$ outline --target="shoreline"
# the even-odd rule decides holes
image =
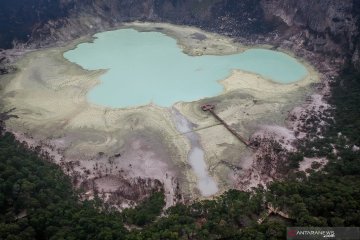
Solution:
[[[165,167],[166,171],[170,173],[172,168],[179,168],[174,172],[179,172],[175,174],[172,172],[172,177],[179,179],[183,179],[182,173],[185,177],[185,180],[181,180],[184,188],[182,191],[186,195],[188,191],[186,181],[190,182],[192,178],[190,173],[187,169],[186,157],[190,147],[188,145],[183,137],[176,137],[176,140],[172,139],[177,133],[171,123],[168,122],[169,117],[166,109],[152,105],[148,105],[129,109],[114,109],[95,105],[91,103],[84,101],[84,90],[81,90],[75,100],[77,101],[84,102],[79,113],[68,113],[69,119],[53,116],[44,120],[55,119],[58,126],[58,123],[62,124],[66,130],[65,132],[55,132],[55,136],[67,139],[66,141],[70,141],[70,146],[76,148],[70,151],[66,150],[64,156],[66,159],[66,155],[70,155],[69,159],[76,158],[77,154],[74,155],[75,149],[85,151],[87,149],[79,140],[75,140],[75,146],[74,144],[74,140],[76,132],[81,133],[83,137],[89,138],[91,145],[94,142],[102,142],[106,145],[110,144],[113,147],[107,148],[110,149],[109,157],[122,149],[127,149],[127,147],[120,147],[120,145],[124,146],[125,142],[120,138],[131,139],[130,135],[136,135],[141,136],[141,130],[150,127],[150,131],[146,130],[147,133],[150,137],[155,139],[164,137],[163,141],[166,147],[172,153],[158,153],[163,156],[160,157],[161,161],[157,163],[161,165],[163,162],[174,166],[170,167]],[[76,87],[83,86],[84,80],[81,80],[81,77],[84,73],[90,77],[85,81],[89,89],[99,80],[97,75],[101,75],[100,71],[96,71],[97,76],[93,76],[94,71],[89,71],[72,66],[76,71],[77,75],[73,79],[79,83]],[[213,168],[216,163],[209,155],[212,155],[213,150],[209,150],[206,138],[200,136],[200,143],[204,148],[205,154],[205,158],[209,168]],[[136,145],[132,152],[136,152],[145,147],[146,152],[153,152],[157,148],[151,141],[147,140],[143,143],[136,143],[136,139],[134,145],[140,144],[140,148]],[[183,103],[181,102],[173,105],[178,109],[179,107],[182,112],[187,112],[187,106],[191,106],[191,108],[198,106],[198,104],[208,100],[209,98],[205,98],[192,103]],[[219,171],[220,175],[215,174],[214,178],[220,182],[222,182],[226,179],[225,175],[230,174],[228,170],[224,170],[224,166],[221,166]],[[191,116],[193,124],[200,125],[196,117],[200,112],[196,111],[191,111],[187,114],[185,114],[186,117]],[[68,81],[58,85],[51,85],[57,89],[66,89],[71,87],[73,83]],[[227,180],[219,186],[219,192],[221,192],[232,187],[232,183]],[[226,99],[228,94],[232,95],[232,92],[236,90],[229,88],[230,92],[221,94],[221,95],[210,98],[221,100],[222,98]],[[151,123],[146,123],[140,119],[145,116],[157,119]],[[111,126],[117,123],[126,123],[127,126],[123,129],[117,126],[114,130]],[[233,110],[228,110],[222,113],[228,116],[233,112],[238,110],[238,109],[231,107]],[[92,118],[98,114],[103,115],[104,120],[95,120]],[[212,137],[213,135],[220,132],[224,133],[218,125],[216,132],[210,132]],[[239,146],[235,139],[230,139],[230,145]],[[53,142],[57,139],[52,139],[51,135],[47,136],[45,134],[43,139],[49,139]],[[28,126],[33,124],[31,119],[22,126]],[[62,57],[65,51],[67,51],[65,47],[60,47],[64,51],[57,54],[57,57],[60,53]],[[226,133],[221,139],[228,144]],[[41,52],[52,51],[52,48],[39,50]],[[230,119],[230,123],[236,124],[237,118],[234,119]],[[78,38],[75,45],[74,41],[70,45],[75,46],[80,43]],[[44,134],[36,130],[34,136]],[[94,39],[90,36],[87,36],[80,39]],[[149,112],[146,108],[150,108],[153,113],[148,116]],[[25,132],[35,131],[25,127]],[[170,196],[167,202],[168,202],[175,193],[174,192],[167,196]],[[85,160],[81,159],[77,161],[83,162],[86,165],[88,165]],[[167,189],[176,189],[176,186],[169,187],[168,185]],[[244,151],[247,155],[247,150],[240,147],[241,151]],[[156,153],[151,153],[148,157],[148,159],[152,159],[151,154],[158,154]],[[171,155],[172,160],[165,160]],[[36,128],[41,125],[37,124],[32,129]],[[137,132],[135,133],[131,133],[134,128]],[[168,141],[175,145],[171,146],[170,147]],[[126,169],[124,164],[118,163],[119,164]],[[196,194],[190,197],[191,200],[194,196],[196,199]],[[73,133],[71,133],[73,129],[78,129]],[[200,115],[200,119],[205,117],[201,114]],[[115,137],[116,133],[120,133],[119,136]],[[198,30],[196,28],[188,27],[188,28],[192,29]],[[95,126],[95,131],[91,131],[91,130]],[[92,158],[94,158],[96,152],[94,152]],[[240,92],[235,94],[245,94]],[[144,146],[150,146],[151,151],[149,151],[149,147]],[[141,167],[142,166],[138,166],[140,171]],[[175,26],[180,28],[183,26]],[[72,105],[75,103],[70,101]],[[94,146],[102,146],[97,144]],[[203,131],[210,131],[209,130],[201,130]],[[139,139],[139,136],[134,138]],[[158,118],[160,114],[162,117]],[[133,147],[127,146],[131,149]],[[194,114],[195,118],[191,115]],[[206,33],[210,35],[212,33]],[[226,79],[220,81],[226,81]],[[38,104],[41,106],[44,104]],[[78,111],[74,109],[74,112]],[[91,165],[88,169],[91,169]],[[159,176],[160,179],[163,178]]]

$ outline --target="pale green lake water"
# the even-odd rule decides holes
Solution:
[[[81,43],[74,49],[64,53],[64,57],[88,70],[108,69],[107,73],[101,76],[102,83],[92,89],[88,94],[88,99],[93,103],[116,108],[146,105],[152,102],[160,106],[168,107],[179,101],[184,101],[188,102],[218,95],[222,92],[223,88],[218,82],[230,75],[232,69],[239,69],[259,74],[264,77],[283,84],[290,83],[303,79],[308,73],[305,67],[295,59],[283,53],[264,49],[251,49],[241,53],[222,56],[191,56],[184,54],[177,44],[175,39],[158,32],[141,32],[131,29],[123,29],[114,31],[99,33],[95,35],[96,39],[93,43]]]

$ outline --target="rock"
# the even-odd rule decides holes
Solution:
[[[20,0],[3,4],[0,20],[4,28],[0,37],[0,48],[10,48],[15,44],[20,47],[23,42],[32,47],[48,45],[55,42],[64,42],[88,34],[109,29],[123,22],[136,20],[153,21],[161,21],[196,26],[211,31],[238,38],[245,43],[249,41],[254,43],[256,38],[259,43],[270,42],[274,44],[278,41],[288,45],[296,44],[309,50],[344,58],[351,56],[354,64],[359,68],[359,31],[358,20],[360,13],[360,1],[346,0],[339,1],[335,0],[310,1],[304,0],[241,0],[207,1],[177,0],[170,1],[162,0],[101,0],[97,1],[69,0]]]

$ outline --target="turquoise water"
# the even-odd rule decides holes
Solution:
[[[290,83],[303,79],[307,74],[307,69],[293,58],[283,53],[262,49],[251,49],[239,54],[220,56],[189,56],[183,53],[174,39],[158,32],[141,32],[131,29],[122,29],[114,31],[99,33],[95,35],[96,39],[93,43],[81,43],[75,49],[64,53],[64,57],[70,61],[78,64],[88,70],[108,69],[107,73],[101,76],[102,83],[92,89],[88,94],[88,99],[94,103],[111,107],[128,107],[145,105],[151,102],[164,107],[168,107],[179,101],[192,101],[207,97],[215,96],[221,93],[223,88],[217,81],[225,78],[230,75],[232,69],[239,69],[259,74],[278,83]]]

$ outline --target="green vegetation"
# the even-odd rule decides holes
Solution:
[[[146,228],[140,231],[134,232],[128,237],[131,239],[163,239],[210,239],[215,239],[219,237],[227,237],[232,236],[243,226],[251,225],[255,220],[254,216],[262,212],[260,194],[253,197],[248,193],[231,190],[215,200],[207,200],[195,203],[189,206],[179,205],[169,209],[166,213],[166,217],[162,217],[158,221]]]
[[[287,181],[277,182],[270,185],[268,190],[257,188],[252,194],[231,190],[213,200],[200,201],[188,206],[180,204],[165,211],[161,217],[159,216],[164,205],[164,194],[156,192],[139,206],[125,211],[121,214],[110,210],[104,210],[98,200],[81,202],[78,200],[77,193],[73,191],[69,180],[56,165],[40,159],[35,152],[31,152],[15,141],[11,134],[4,134],[0,139],[0,239],[153,239],[285,239],[285,226],[360,226],[360,152],[352,150],[354,145],[360,146],[360,74],[350,69],[345,71],[333,87],[334,96],[330,101],[336,108],[333,113],[335,117],[334,122],[327,130],[324,138],[318,138],[301,144],[299,152],[291,156],[289,166],[294,168],[306,157],[327,157],[329,163],[323,169],[308,176],[304,173],[290,171]],[[289,214],[290,219],[285,219],[278,216],[268,216],[262,224],[258,224],[257,220],[266,214],[266,202],[270,202],[274,206]],[[129,226],[137,225],[131,231],[124,228],[124,223]]]
[[[300,151],[291,158],[291,162],[295,164],[303,159],[303,157],[325,157],[330,161],[320,172],[314,172],[308,177],[300,173],[290,175],[288,181],[273,183],[266,194],[267,200],[284,209],[296,220],[292,223],[297,226],[360,226],[360,152],[353,149],[354,145],[360,146],[360,73],[351,68],[345,69],[339,78],[333,85],[333,95],[330,100],[331,104],[336,107],[333,111],[334,120],[330,124],[323,138],[315,138],[314,140],[305,142],[300,146]],[[309,135],[316,135],[315,130]],[[314,164],[315,169],[320,167]]]
[[[348,68],[343,71],[342,77],[338,81],[334,83],[333,88],[333,96],[330,102],[335,105],[337,109],[335,112],[335,116],[336,124],[334,124],[330,130],[329,136],[336,136],[338,132],[340,132],[351,140],[352,143],[360,146],[360,104],[360,73],[351,68]]]
[[[140,205],[134,208],[124,210],[123,213],[124,219],[127,224],[133,224],[139,226],[143,226],[154,221],[161,213],[165,205],[164,196],[163,192],[155,192],[146,200]]]
[[[100,213],[100,205],[97,201],[89,202],[88,201],[82,202],[78,201],[77,193],[73,191],[70,181],[57,166],[46,161],[40,159],[36,153],[28,150],[23,146],[15,141],[11,134],[4,134],[0,139],[0,239],[12,239],[10,240],[23,239],[120,239],[126,232],[118,213],[114,212]]]

